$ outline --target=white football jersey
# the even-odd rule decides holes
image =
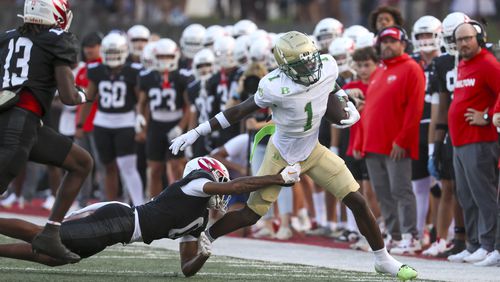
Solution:
[[[276,131],[272,139],[274,144],[284,159],[290,164],[305,160],[310,154],[318,141],[319,130],[321,119],[326,111],[328,98],[335,86],[336,80],[338,76],[338,69],[337,64],[331,55],[326,54],[321,56],[321,60],[323,64],[319,81],[309,86],[305,86],[294,82],[279,69],[275,69],[260,80],[257,92],[254,96],[255,103],[262,108],[272,108],[272,119],[276,125]]]

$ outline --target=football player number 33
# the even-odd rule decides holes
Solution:
[[[33,45],[32,41],[27,38],[23,37],[18,38],[9,40],[7,57],[5,58],[3,82],[2,85],[3,88],[12,87],[20,85],[28,79],[29,65],[31,50]]]

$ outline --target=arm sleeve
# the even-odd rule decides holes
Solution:
[[[267,79],[267,76],[266,76],[260,80],[259,85],[256,92],[254,96],[254,100],[257,106],[261,108],[267,108],[271,106],[272,106],[271,94],[269,90]]]
[[[415,66],[407,73],[405,89],[406,89],[406,106],[403,118],[403,125],[400,132],[393,141],[401,147],[406,149],[410,149],[412,143],[416,137],[414,132],[418,132],[423,111],[425,90],[425,76],[422,70],[419,66]]]
[[[191,181],[182,188],[182,191],[186,194],[191,196],[200,197],[209,197],[212,196],[204,192],[203,187],[205,183],[210,182],[210,180],[205,178],[199,178]]]

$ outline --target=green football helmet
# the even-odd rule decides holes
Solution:
[[[280,37],[275,44],[273,53],[277,63],[282,71],[295,82],[308,86],[315,83],[320,79],[321,73],[322,63],[320,58],[320,54],[313,40],[306,34],[296,31],[290,31]]]

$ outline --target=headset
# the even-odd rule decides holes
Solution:
[[[452,35],[452,39],[456,44],[456,39],[455,34],[458,28],[464,24],[468,24],[474,27],[477,33],[476,34],[476,39],[478,43],[479,46],[484,48],[486,45],[486,41],[487,35],[483,25],[476,21],[472,20],[470,20],[470,21],[459,24],[454,30]]]

